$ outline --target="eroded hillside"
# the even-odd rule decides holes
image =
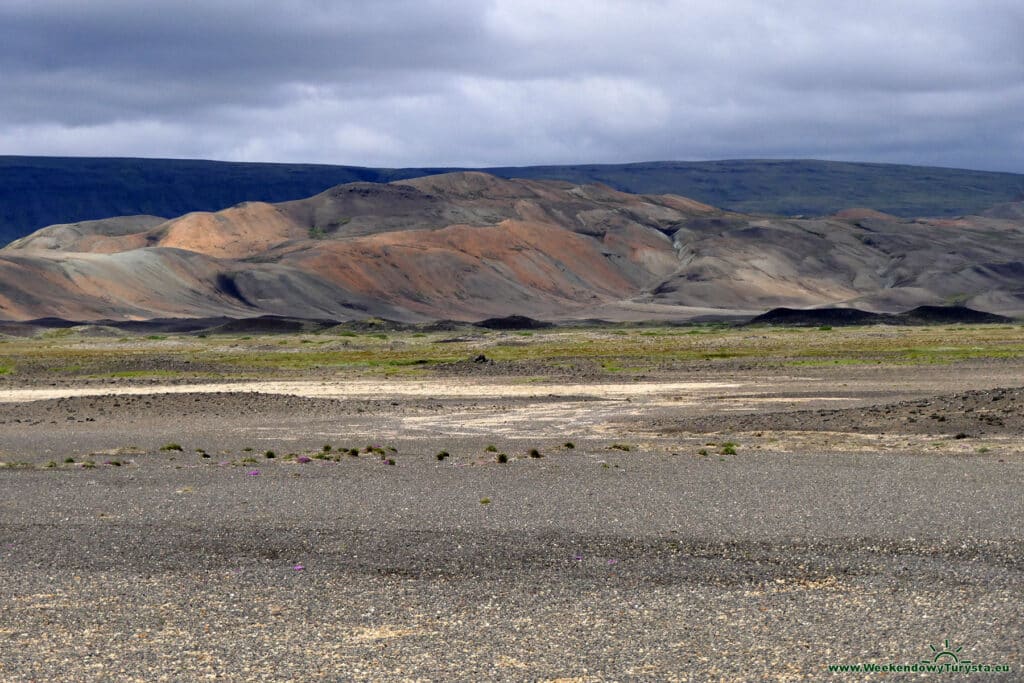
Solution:
[[[724,211],[681,197],[633,195],[602,186],[551,181],[505,180],[475,171],[431,176],[387,184],[357,183],[337,186],[307,199],[277,204],[250,202],[214,213],[193,213],[168,220],[146,215],[47,227],[0,250],[0,318],[23,319],[52,316],[78,320],[273,314],[340,319],[374,316],[400,320],[474,319],[513,314],[552,319],[599,317],[611,319],[757,313],[776,306],[854,305],[882,311],[953,302],[1001,313],[1024,315],[1024,227],[1011,205],[983,216],[952,219],[905,219],[863,209],[815,219],[755,217]]]

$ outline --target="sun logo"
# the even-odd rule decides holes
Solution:
[[[929,646],[934,655],[932,659],[923,659],[920,663],[938,663],[943,660],[952,660],[947,663],[956,664],[970,664],[972,660],[961,660],[958,653],[962,651],[962,646],[955,649],[951,649],[950,641],[946,638],[941,649],[933,645]]]

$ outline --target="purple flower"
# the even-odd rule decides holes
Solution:
[[[574,560],[578,561],[582,561],[583,557],[581,554],[577,554],[574,556]]]
[[[618,559],[609,559],[607,562],[608,565],[614,565],[618,563]]]
[[[247,472],[248,476],[258,476],[261,474],[259,470],[254,469]]]
[[[297,458],[296,457],[296,462],[300,463],[301,464],[305,464],[310,462],[313,460],[309,457],[305,456],[301,456]]]
[[[295,565],[291,568],[295,571],[302,571],[306,568],[300,563]]]

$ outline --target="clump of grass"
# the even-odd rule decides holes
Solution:
[[[349,456],[354,457],[358,457],[359,455],[359,450],[356,448],[349,448],[347,452]]]
[[[245,457],[239,461],[243,464],[254,464],[258,462],[256,458],[250,457]]]
[[[119,467],[123,464],[121,461],[115,459],[113,460],[108,460],[103,464]]]
[[[65,458],[64,461],[65,464],[73,464],[76,462],[74,458],[69,456],[70,457]]]
[[[246,447],[241,450],[244,452],[252,452],[254,449],[251,447]]]
[[[575,449],[575,444],[572,442],[567,442],[563,444],[564,448],[569,449]]]
[[[483,449],[487,452],[497,452],[497,447],[493,444],[489,444]]]
[[[161,451],[175,451],[179,452],[183,451],[183,447],[177,443],[172,442],[166,444],[158,449]]]
[[[91,460],[87,460],[82,462],[81,466],[87,469],[91,469],[96,467],[96,463]]]
[[[384,461],[387,465],[392,466],[396,465],[396,460],[392,458],[388,458]]]
[[[529,457],[537,459],[544,457],[537,448],[531,448],[529,451]]]
[[[739,445],[731,441],[722,443],[719,451],[720,455],[737,455],[737,446]]]
[[[206,454],[205,450],[201,448],[196,448],[195,451],[198,455],[202,456]]]
[[[312,459],[319,460],[330,460],[331,456],[323,452],[317,452],[312,455]]]
[[[273,459],[276,457],[276,453],[272,450],[268,450],[264,453],[264,457],[267,459]]]
[[[610,449],[618,450],[627,452],[631,451],[631,446],[627,444],[616,443],[609,446],[609,450]]]
[[[499,463],[503,464],[508,462],[508,456],[504,453],[499,453],[497,456],[496,461]]]
[[[321,450],[325,453],[328,453],[332,451],[332,446],[329,444],[324,444]]]
[[[830,325],[823,325],[818,327],[818,330],[823,331],[830,331],[834,328]]]
[[[703,456],[707,456],[709,453],[707,449],[703,448],[698,451],[699,455]]]
[[[447,451],[443,450],[439,452],[435,456],[438,461],[443,461],[449,457],[450,457],[450,455]]]
[[[479,501],[481,505],[488,505],[491,503],[491,499],[486,497],[480,499],[480,501]]]
[[[47,462],[44,466],[44,468],[50,469],[58,467],[57,466],[57,462],[53,460]]]

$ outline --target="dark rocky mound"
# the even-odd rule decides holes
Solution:
[[[233,319],[226,317],[206,317],[202,318],[164,318],[136,321],[97,321],[96,324],[116,328],[126,332],[155,334],[156,333],[189,333],[203,330],[230,322]]]
[[[337,321],[331,320],[294,318],[268,315],[253,318],[237,319],[203,330],[209,334],[262,334],[285,333],[299,333],[320,331],[338,325]]]
[[[1013,322],[1012,318],[960,306],[921,306],[903,313],[898,316],[904,324],[968,324],[1001,323]]]
[[[794,309],[781,307],[771,310],[749,321],[749,325],[823,326],[865,325],[889,321],[890,316],[849,308]]]
[[[139,334],[176,333],[187,333],[203,330],[230,322],[232,318],[222,317],[188,318],[163,318],[144,320],[134,320],[122,321],[105,319],[90,321],[75,321],[52,317],[23,321],[0,321],[0,334],[25,337],[51,330],[59,330],[72,329],[76,332],[86,334],[99,328],[110,329]]]
[[[50,329],[67,329],[84,323],[55,317],[44,317],[25,321],[21,324],[32,327]]]
[[[912,325],[1011,323],[1013,319],[1003,316],[960,306],[921,306],[911,310],[897,314],[879,314],[852,308],[835,308],[801,309],[779,308],[773,309],[749,321],[747,325],[814,326],[844,326],[877,324]]]
[[[489,318],[475,323],[476,326],[494,330],[523,330],[544,329],[554,327],[553,323],[537,320],[526,316],[516,315],[512,315],[504,317]]]

